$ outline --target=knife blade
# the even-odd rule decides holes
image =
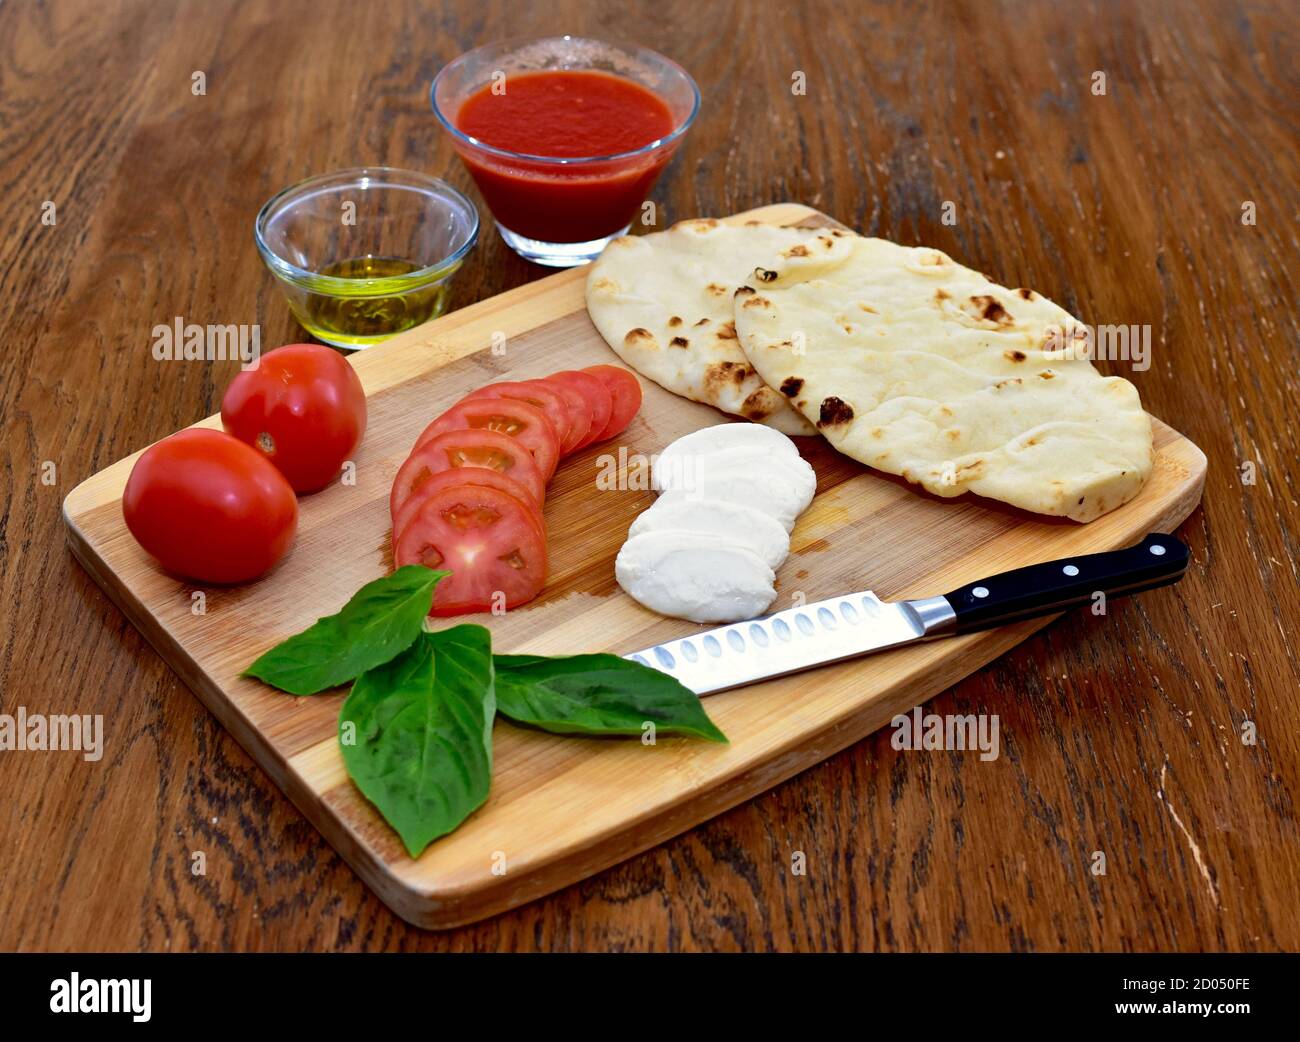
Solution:
[[[1190,556],[1185,545],[1170,535],[1152,534],[1134,547],[1031,565],[972,582],[940,596],[886,603],[867,590],[789,608],[758,619],[723,625],[622,656],[670,675],[701,696],[868,654],[946,636],[962,634],[1056,612],[1176,582],[1184,573]]]

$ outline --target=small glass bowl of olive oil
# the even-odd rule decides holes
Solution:
[[[438,316],[445,309],[450,280],[477,239],[479,220],[474,204],[447,183],[417,172],[380,167],[347,170],[312,178],[281,191],[264,205],[255,222],[255,238],[260,255],[281,284],[294,315],[307,331],[327,344],[350,349],[367,347]]]

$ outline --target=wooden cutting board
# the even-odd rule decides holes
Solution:
[[[342,694],[295,699],[237,675],[263,650],[340,607],[357,588],[391,569],[388,496],[392,479],[422,427],[463,395],[491,379],[539,377],[553,371],[616,360],[586,317],[582,269],[564,272],[468,307],[351,357],[368,393],[370,427],[356,457],[356,485],[337,485],[301,500],[298,544],[271,576],[239,588],[198,588],[163,574],[133,541],[123,523],[119,498],[137,453],[82,482],[64,502],[71,551],[167,661],[381,898],[402,917],[422,927],[445,928],[489,916],[556,890],[663,841],[828,757],[992,660],[1045,623],[1045,619],[903,649],[709,697],[707,711],[732,740],[725,746],[663,738],[652,748],[636,740],[562,738],[498,723],[491,799],[460,828],[412,861],[388,827],[348,781],[336,743],[335,723]],[[791,556],[778,573],[778,610],[800,593],[810,601],[869,587],[886,600],[932,595],[1011,567],[1128,545],[1150,531],[1170,532],[1197,506],[1205,476],[1205,457],[1195,445],[1157,420],[1154,475],[1136,500],[1087,526],[1035,516],[972,497],[944,501],[914,491],[902,481],[871,473],[814,439],[804,453],[819,474],[817,498],[793,531]],[[636,462],[687,431],[722,421],[721,414],[645,383],[644,409],[616,444],[593,447],[563,463],[549,487],[545,512],[552,564],[546,590],[538,600],[501,618],[485,617],[497,651],[561,654],[634,650],[700,629],[650,613],[621,593],[612,563],[633,518],[653,501]],[[835,222],[803,206],[783,203],[730,219],[825,226]]]

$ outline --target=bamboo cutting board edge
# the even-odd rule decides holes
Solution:
[[[761,792],[876,730],[899,710],[919,704],[1012,647],[1049,620],[1038,620],[986,634],[950,640],[942,652],[920,656],[865,707],[823,716],[814,729],[789,728],[785,742],[722,773],[716,773],[674,799],[580,836],[569,847],[548,849],[547,858],[504,875],[440,879],[424,870],[425,858],[386,860],[373,838],[330,803],[331,793],[352,791],[347,785],[320,784],[329,771],[315,774],[311,750],[288,756],[260,729],[97,551],[78,521],[117,498],[138,452],[82,482],[65,498],[64,513],[72,553],[123,612],[358,873],[402,918],[426,928],[445,928],[482,918],[541,896],[635,854]],[[574,313],[573,285],[585,276],[581,268],[551,276],[462,309],[353,357],[368,395],[374,395],[484,349],[497,330],[512,338]],[[1204,478],[1205,456],[1182,436],[1158,425],[1166,454],[1182,469],[1175,492],[1157,514],[1134,517],[1124,527],[1134,538],[1150,530],[1172,531],[1197,505]],[[787,224],[811,220],[832,223],[818,212],[795,204],[781,204],[729,218]],[[834,682],[853,668],[851,663],[773,683],[796,694]],[[726,730],[725,694],[710,700]],[[210,417],[197,425],[219,426],[219,417]]]

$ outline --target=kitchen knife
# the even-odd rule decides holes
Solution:
[[[671,675],[700,696],[902,645],[981,630],[1093,603],[1098,592],[1110,598],[1174,583],[1184,574],[1190,555],[1185,545],[1170,535],[1151,534],[1135,547],[1068,558],[1007,571],[966,585],[941,596],[898,602],[882,602],[870,591],[848,594],[776,612],[763,618],[726,625],[623,656]]]

